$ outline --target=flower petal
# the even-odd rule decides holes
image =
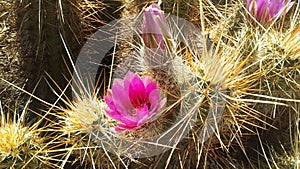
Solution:
[[[147,104],[144,104],[143,108],[139,110],[137,110],[137,114],[138,120],[137,126],[142,125],[142,123],[143,123],[149,119],[149,110]]]
[[[133,117],[129,115],[125,116],[121,114],[117,111],[116,111],[109,109],[105,109],[106,114],[113,119],[114,119],[123,123],[126,125],[133,126],[131,125],[136,125],[139,120],[137,117]]]
[[[121,121],[122,117],[120,113],[117,111],[110,109],[105,109],[106,114],[113,119],[120,121]]]
[[[137,126],[130,126],[122,124],[117,124],[115,128],[116,133],[117,132],[121,132],[125,130],[131,130],[135,128]]]
[[[151,112],[152,110],[156,110],[157,109],[160,98],[159,94],[159,90],[157,89],[153,90],[152,90],[149,95],[149,101],[151,106],[150,108]]]
[[[124,123],[125,125],[130,126],[136,126],[137,122],[137,120],[133,121],[129,119],[124,116],[122,116],[120,121]]]
[[[257,10],[255,14],[259,17],[257,18],[262,18],[262,16],[267,9],[269,4],[269,0],[255,0],[256,2],[256,6]]]
[[[112,89],[112,93],[114,104],[119,112],[122,114],[128,115],[126,114],[131,111],[133,108],[133,107],[130,101],[128,93],[127,93],[121,85],[117,84],[113,84]]]
[[[139,108],[141,106],[146,102],[146,98],[145,91],[146,90],[143,82],[139,77],[135,77],[131,82],[129,86],[129,97],[131,102],[135,108]]]
[[[129,71],[128,73],[127,71],[127,73],[124,80],[124,87],[127,92],[129,91],[129,86],[131,82],[134,78],[138,78],[140,76],[138,76],[134,73]]]
[[[276,18],[278,15],[281,16],[288,12],[295,2],[294,1],[292,2],[289,0],[286,4],[285,1],[281,0],[274,0],[277,1],[281,1],[283,2],[278,2],[278,4],[271,4],[270,7],[270,12],[272,16],[272,19]],[[274,10],[277,9],[279,10],[276,13],[272,10]],[[272,5],[274,6],[271,6]]]
[[[149,98],[151,92],[155,91],[153,90],[158,90],[158,86],[157,85],[156,83],[152,82],[151,82],[147,84],[145,91],[146,96]],[[159,91],[158,91],[158,95],[159,95]]]
[[[142,79],[142,80],[144,84],[144,86],[146,86],[147,88],[148,84],[152,83],[152,80],[150,76],[144,76]]]
[[[159,103],[159,105],[157,109],[159,110],[163,108],[163,107],[166,103],[167,102],[167,98],[163,98]]]
[[[272,0],[270,4],[269,5],[269,13],[271,17],[272,18],[276,17],[277,13],[278,15],[281,10],[282,9],[285,7],[285,3],[284,0]]]
[[[115,104],[114,104],[112,96],[112,92],[113,91],[109,90],[108,89],[107,94],[104,98],[104,100],[110,109],[115,110],[116,110]]]

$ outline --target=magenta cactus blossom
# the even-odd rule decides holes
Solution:
[[[249,12],[256,20],[262,24],[268,24],[278,17],[281,16],[291,8],[294,3],[289,0],[287,2],[284,0],[247,0],[247,4],[246,7]]]
[[[166,102],[166,98],[161,99],[158,88],[157,83],[153,82],[149,76],[146,76],[141,79],[139,76],[129,71],[126,75],[124,80],[120,79],[115,79],[112,86],[112,90],[109,90],[107,94],[104,99],[107,104],[109,108],[105,110],[108,116],[120,122],[116,126],[115,130],[118,132],[126,130],[130,130],[141,127],[144,124],[159,111]]]
[[[142,36],[145,46],[149,48],[156,48],[165,49],[164,40],[163,41],[164,36],[168,36],[169,34],[169,28],[167,24],[166,19],[163,12],[158,5],[154,4],[151,5],[145,9],[143,19]]]

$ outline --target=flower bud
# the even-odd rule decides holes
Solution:
[[[247,0],[247,3],[246,8],[251,15],[259,22],[264,25],[268,25],[269,24],[279,17],[282,16],[286,11],[287,13],[294,3],[289,0],[286,3],[285,0]],[[249,19],[251,19],[250,16]]]

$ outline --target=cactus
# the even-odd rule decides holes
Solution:
[[[66,78],[70,79],[68,70],[67,68],[69,64],[68,54],[71,59],[75,59],[79,51],[82,42],[80,21],[79,23],[79,17],[76,12],[77,1],[57,1],[27,0],[24,1],[19,1],[16,5],[17,9],[16,11],[18,16],[17,21],[17,27],[19,28],[18,37],[20,39],[21,49],[20,53],[25,60],[23,63],[24,70],[29,81],[26,86],[26,90],[32,92],[37,96],[49,102],[54,102],[56,99],[47,83],[45,71],[51,77],[55,79],[55,81],[63,86],[67,84]]]
[[[0,156],[1,168],[19,168],[23,167],[30,168],[44,168],[52,165],[47,160],[47,153],[45,153],[43,148],[45,144],[45,140],[42,136],[42,131],[46,126],[42,127],[38,126],[41,124],[42,120],[38,120],[35,124],[29,125],[25,124],[27,116],[28,109],[26,106],[20,114],[16,110],[13,112],[4,112],[1,105],[0,110],[1,115],[0,118],[1,121],[0,126],[0,137],[1,135],[0,144]]]
[[[20,53],[20,45],[19,41],[17,37],[18,32],[17,31],[18,29],[15,22],[17,17],[15,13],[16,8],[15,7],[15,1],[0,1],[1,22],[0,31],[1,50],[0,59],[1,64],[0,69],[0,77],[8,80],[19,86],[23,87],[26,83],[26,79],[24,71],[22,67],[23,60]],[[27,99],[23,99],[24,95],[18,90],[5,83],[0,82],[0,100],[2,101],[3,105],[8,104],[14,105],[17,100],[20,105]]]
[[[113,168],[277,168],[284,166],[298,167],[299,150],[299,133],[298,129],[300,93],[299,59],[299,29],[298,2],[292,3],[281,13],[270,18],[262,17],[270,12],[266,9],[263,16],[256,14],[256,4],[237,1],[200,0],[196,1],[159,1],[157,5],[147,6],[158,1],[123,1],[123,9],[117,5],[123,19],[120,25],[123,34],[134,28],[138,32],[135,36],[120,40],[115,46],[113,56],[117,58],[115,62],[108,62],[109,70],[100,66],[100,87],[93,83],[91,92],[87,92],[75,77],[68,77],[65,81],[53,75],[68,72],[59,69],[65,66],[59,56],[72,63],[65,50],[71,51],[71,56],[76,56],[76,48],[81,46],[83,41],[105,23],[101,19],[103,9],[108,9],[106,1],[57,1],[57,4],[40,0],[36,1],[26,0],[19,4],[19,14],[27,14],[19,17],[21,54],[28,57],[28,66],[34,61],[39,64],[47,61],[60,63],[46,68],[50,78],[54,83],[39,95],[42,88],[37,89],[37,95],[43,99],[52,91],[53,98],[58,97],[63,106],[45,102],[51,107],[46,110],[42,119],[46,125],[41,125],[46,137],[31,160],[36,165],[41,163],[56,167]],[[150,90],[130,80],[130,76],[123,80],[128,71],[132,71],[148,85],[149,79],[158,86],[150,89],[161,92],[150,95]],[[187,30],[182,28],[187,25],[179,22],[167,22],[165,18],[175,21],[168,13],[185,19],[195,25]],[[72,86],[68,89],[75,93],[73,100],[65,91],[65,82],[72,78],[79,91]],[[166,98],[165,107],[152,107],[156,102],[152,98]],[[135,25],[140,12],[146,16],[139,26]],[[41,72],[42,68],[35,70],[27,67],[28,72]],[[18,159],[5,157],[9,162]],[[35,160],[41,154],[43,161]],[[38,17],[28,17],[38,12]],[[118,77],[114,85],[112,77]],[[53,50],[48,50],[55,45],[59,46]],[[76,36],[69,33],[70,27]],[[25,130],[23,125],[17,129]],[[112,85],[113,95],[109,90]],[[123,99],[121,104],[118,95]],[[38,37],[36,42],[32,37]],[[127,92],[120,92],[121,88]],[[188,41],[179,41],[180,38]]]

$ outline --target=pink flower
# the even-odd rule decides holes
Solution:
[[[166,102],[166,98],[160,100],[159,90],[157,84],[151,80],[150,76],[146,76],[141,79],[139,76],[129,71],[126,75],[124,80],[120,79],[115,79],[112,86],[112,90],[109,90],[107,94],[104,99],[107,104],[109,108],[105,110],[108,116],[122,123],[118,123],[115,129],[118,132],[126,130],[130,130],[141,127],[148,120],[159,111]]]
[[[169,28],[165,18],[164,13],[157,4],[153,4],[149,6],[149,7],[145,9],[143,18],[142,37],[145,45],[149,48],[158,48],[158,47],[163,50],[165,49],[164,40],[163,41],[164,36],[169,36]]]
[[[152,4],[147,8],[145,9],[143,17],[142,36],[144,44],[145,56],[144,54],[145,59],[145,63],[150,67],[155,67],[163,65],[168,59],[165,55],[166,48],[168,49],[172,48],[170,47],[171,41],[170,42],[171,35],[170,30],[163,12],[158,5],[154,4]]]
[[[286,3],[285,0],[247,0],[247,4],[246,7],[249,12],[256,20],[262,24],[267,24],[273,21],[278,17],[283,15],[285,11],[287,13],[294,3],[289,0]]]

